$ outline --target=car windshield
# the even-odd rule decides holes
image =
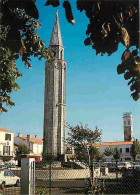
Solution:
[[[4,173],[4,176],[8,176],[8,172],[6,170]]]
[[[4,176],[14,177],[14,174],[13,173],[9,171],[5,171],[4,174]]]

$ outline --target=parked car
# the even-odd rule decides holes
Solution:
[[[7,186],[11,186],[15,185],[16,186],[20,186],[20,178],[19,177],[14,175],[11,171],[7,170],[1,170],[0,173],[0,185],[1,189],[4,189],[6,185]]]
[[[5,165],[0,165],[0,170],[3,169],[7,169],[7,166]]]
[[[7,168],[15,168],[18,167],[14,164],[9,164],[8,163]]]
[[[134,165],[134,170],[139,171],[140,171],[140,165]]]

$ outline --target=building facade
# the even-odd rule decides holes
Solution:
[[[54,58],[46,62],[45,75],[45,90],[44,111],[44,132],[43,141],[44,139],[43,148],[43,156],[45,157],[49,155],[60,156],[58,155],[63,155],[65,152],[65,124],[66,102],[66,63],[64,60],[64,48],[62,43],[62,39],[60,29],[58,16],[58,12],[56,12],[55,20],[51,38],[49,46],[49,48],[52,52],[54,54]]]
[[[14,153],[14,132],[12,132],[12,131],[1,128],[0,129],[0,164],[3,164],[3,162],[7,162],[11,163],[13,159]]]
[[[119,150],[121,155],[120,158],[119,162],[120,161],[124,162],[129,161],[133,161],[133,159],[130,153],[130,149],[133,143],[133,141],[124,141],[120,142],[102,142],[101,145],[99,145],[95,146],[99,148],[99,152],[102,154],[104,154],[104,153],[106,149],[110,149],[111,147],[111,149],[117,147]],[[107,161],[114,161],[113,156],[106,156],[104,155],[104,160]]]
[[[119,149],[121,155],[120,160],[121,161],[125,162],[126,161],[132,161],[133,159],[130,153],[130,149],[132,145],[134,140],[133,133],[133,126],[132,113],[129,113],[127,112],[123,114],[123,127],[124,141],[116,142],[103,142],[100,144],[95,144],[94,146],[98,148],[101,154],[105,154],[104,153],[106,149],[112,149],[116,147]],[[113,156],[106,156],[104,155],[104,160],[107,161],[114,161]],[[140,141],[138,141],[139,142],[140,144]]]
[[[14,139],[14,143],[17,147],[18,146],[22,144],[26,145],[30,151],[30,153],[35,155],[42,156],[43,148],[43,140],[36,137],[31,137],[31,135],[24,136],[23,137],[21,133],[18,133],[18,137],[17,135]]]

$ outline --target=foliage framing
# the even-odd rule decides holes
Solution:
[[[48,55],[48,50],[44,45],[44,41],[40,40],[39,34],[35,31],[41,27],[40,22],[36,20],[39,16],[38,11],[35,5],[35,2],[31,0],[22,1],[14,0],[1,0],[0,18],[1,22],[0,27],[0,41],[1,45],[0,52],[0,112],[5,112],[7,111],[3,106],[5,102],[7,106],[13,106],[14,102],[11,101],[10,94],[14,91],[20,88],[18,84],[16,83],[16,79],[19,79],[22,75],[22,74],[17,67],[16,61],[21,55],[21,59],[25,66],[29,69],[31,68],[31,56],[37,57],[40,61],[43,58],[48,58],[49,54]]]
[[[126,48],[121,58],[122,62],[117,67],[117,74],[124,74],[124,79],[128,81],[128,85],[130,85],[130,90],[132,91],[131,95],[136,102],[140,97],[140,44],[139,35],[140,31],[139,26],[139,0],[126,0],[122,1],[118,0],[111,1],[103,0],[77,0],[77,8],[80,12],[84,11],[86,15],[89,20],[89,24],[88,24],[86,33],[87,37],[84,42],[84,44],[91,47],[96,50],[96,55],[99,54],[104,55],[106,52],[109,56],[118,50],[119,43],[122,43]],[[73,16],[70,2],[68,0],[63,2],[63,6],[65,9],[65,14],[67,19],[71,24],[75,23]],[[59,0],[47,0],[46,5],[51,5],[55,7],[59,5]]]
[[[118,49],[118,44],[122,43],[126,48],[121,58],[122,62],[118,65],[117,70],[118,74],[124,74],[124,79],[128,81],[128,85],[130,85],[131,95],[136,102],[140,97],[140,53],[139,35],[140,31],[139,26],[139,0],[127,0],[123,1],[117,0],[113,1],[99,0],[77,0],[77,8],[80,12],[84,11],[89,20],[86,33],[87,37],[84,42],[87,45],[92,46],[92,48],[96,50],[96,54],[104,55],[106,52],[109,56]],[[49,58],[48,51],[44,45],[44,41],[40,40],[39,36],[35,29],[40,28],[40,22],[35,20],[39,18],[38,10],[35,4],[35,0],[1,0],[0,18],[1,22],[0,27],[0,41],[1,45],[0,52],[0,112],[4,112],[8,111],[3,106],[4,102],[8,106],[12,107],[15,103],[11,101],[10,94],[14,91],[19,89],[20,87],[15,81],[21,77],[22,75],[18,69],[15,61],[21,56],[22,61],[30,70],[31,66],[31,56],[37,57],[40,61],[43,58]],[[76,24],[75,23],[70,2],[66,0],[62,2],[65,10],[66,19],[72,24]],[[52,5],[54,8],[60,5],[59,0],[47,0],[44,6]]]

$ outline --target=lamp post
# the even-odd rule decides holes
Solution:
[[[87,150],[88,154],[89,161],[88,159],[89,163],[90,176],[91,180],[91,189],[93,187],[94,183],[94,169],[93,160],[91,164],[90,153],[90,146],[88,145],[86,145]]]
[[[88,158],[89,168],[90,166],[90,158],[89,147],[90,146],[86,145],[87,146]]]

